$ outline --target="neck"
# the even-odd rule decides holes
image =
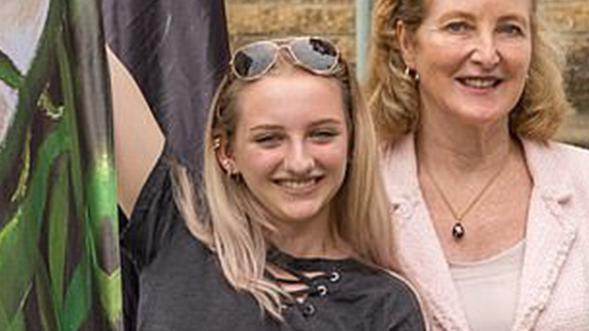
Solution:
[[[270,235],[270,240],[278,249],[291,255],[297,257],[309,258],[313,257],[334,258],[343,257],[339,247],[339,243],[334,232],[331,228],[329,220],[330,215],[328,209],[316,217],[311,220],[295,220],[275,223],[276,231]]]
[[[514,143],[509,133],[507,118],[498,120],[493,123],[480,125],[472,125],[446,118],[437,120],[424,116],[420,129],[417,134],[417,143],[418,158],[420,165],[450,174],[465,174],[490,171],[500,166],[505,160]]]

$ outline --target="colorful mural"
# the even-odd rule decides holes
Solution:
[[[98,2],[77,0],[3,0],[0,4],[0,330],[18,331],[23,330],[122,330],[122,308],[114,173],[110,98]]]

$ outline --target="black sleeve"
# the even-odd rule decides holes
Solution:
[[[136,316],[139,292],[138,283],[138,276],[132,262],[128,256],[121,251],[121,267],[122,279],[123,301],[123,313],[124,331],[136,331]],[[119,233],[122,233],[124,229],[128,226],[128,220],[119,206],[118,210],[119,224]]]
[[[390,312],[392,319],[386,331],[423,331],[427,330],[426,326],[426,322],[424,317],[424,313],[421,308],[417,295],[407,284],[403,284],[403,291],[398,291],[396,296],[389,301],[391,310]]]
[[[140,194],[127,227],[123,230],[121,238],[121,249],[128,259],[132,262],[139,272],[152,261],[162,246],[182,222],[174,202],[170,172],[170,163],[165,158],[160,158],[148,178]]]

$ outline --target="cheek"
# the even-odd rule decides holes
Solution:
[[[240,155],[240,157],[236,157],[236,161],[243,172],[246,172],[259,174],[263,174],[268,172],[272,169],[276,167],[276,165],[280,163],[282,158],[280,153],[276,151],[269,150],[253,149],[243,151],[245,152]]]
[[[417,70],[421,77],[426,79],[430,77],[446,76],[451,74],[461,67],[462,63],[463,54],[460,47],[456,47],[450,48],[446,46],[445,47],[434,45],[429,45],[428,47],[424,47],[422,52],[417,56]]]
[[[316,157],[320,163],[334,170],[340,170],[345,173],[345,168],[347,164],[348,153],[348,149],[347,145],[341,144],[338,146],[327,146],[324,148],[318,148],[315,152]]]
[[[530,66],[531,60],[531,47],[521,47],[513,46],[505,49],[505,58],[509,65],[512,72],[517,73],[524,73],[524,76],[528,71]]]

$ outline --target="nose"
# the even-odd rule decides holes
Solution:
[[[290,172],[297,174],[306,174],[310,172],[313,168],[315,164],[314,158],[310,152],[309,147],[305,145],[304,140],[299,142],[292,142],[290,147],[285,158],[285,168]]]
[[[481,32],[477,39],[472,53],[471,58],[475,63],[483,67],[483,69],[492,69],[500,62],[501,58],[499,50],[497,47],[495,39],[493,33],[487,33]]]

